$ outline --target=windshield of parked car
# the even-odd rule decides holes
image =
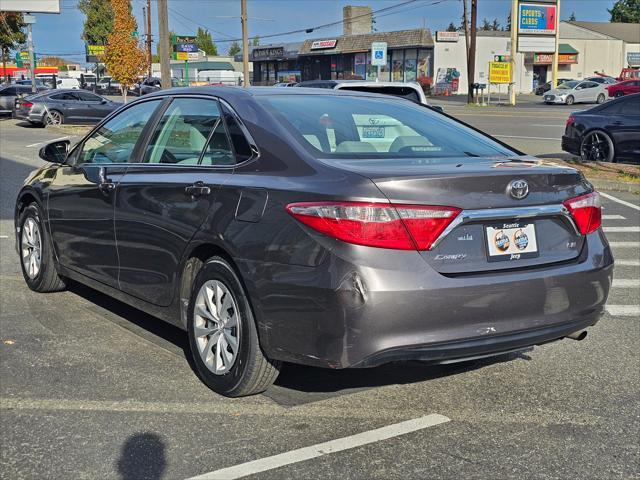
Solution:
[[[349,85],[341,85],[338,89],[343,90],[359,91],[391,95],[401,97],[421,104],[421,100],[418,92],[414,88],[406,86],[387,86],[381,87],[362,85],[357,85],[353,86]]]
[[[440,159],[458,157],[502,157],[516,154],[515,152],[483,135],[441,114],[419,105],[404,100],[340,95],[275,95],[258,98],[288,129],[298,136],[299,140],[311,153],[320,158],[417,158]]]
[[[580,82],[576,81],[570,81],[563,83],[556,88],[560,89],[572,89],[576,87]]]

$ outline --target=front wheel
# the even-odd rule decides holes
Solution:
[[[599,94],[596,101],[598,105],[604,103],[605,99],[605,95],[603,94]]]
[[[573,96],[569,95],[566,100],[566,104],[569,105],[573,105],[575,102],[575,100]]]
[[[259,393],[267,389],[275,380],[279,374],[280,362],[269,360],[261,350],[255,322],[248,298],[242,285],[232,266],[222,257],[212,257],[202,267],[196,276],[192,286],[188,312],[187,325],[191,353],[199,376],[208,387],[220,394],[230,397],[238,397]]]
[[[46,231],[43,226],[41,213],[38,204],[34,202],[27,206],[21,214],[19,221],[20,228],[19,237],[19,251],[21,258],[21,266],[24,279],[30,289],[40,293],[60,291],[65,289],[66,285],[65,279],[59,276],[55,268],[53,252]]]
[[[625,95],[624,94],[622,91],[618,91],[616,92],[615,92],[614,96],[615,98],[619,98]]]
[[[600,130],[596,130],[585,135],[581,143],[580,151],[582,160],[589,161],[594,161],[613,162],[615,158],[615,148],[611,137],[605,132]]]

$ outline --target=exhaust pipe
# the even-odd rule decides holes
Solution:
[[[581,341],[585,339],[587,335],[587,331],[585,330],[581,330],[583,331],[577,331],[567,335],[567,339],[568,338],[578,341]]]

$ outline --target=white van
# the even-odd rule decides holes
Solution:
[[[56,82],[56,88],[61,89],[80,89],[80,82],[75,78],[62,77],[64,78],[58,78]]]
[[[235,86],[242,85],[243,81],[243,73],[230,70],[202,70],[197,73],[197,82],[204,82],[207,84],[215,84],[231,86]]]

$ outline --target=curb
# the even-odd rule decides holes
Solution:
[[[607,190],[625,192],[640,194],[640,183],[619,182],[603,180],[597,180],[586,178],[597,190]]]

